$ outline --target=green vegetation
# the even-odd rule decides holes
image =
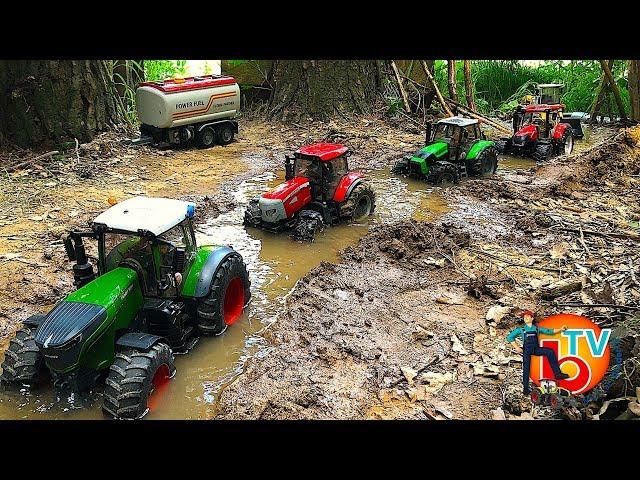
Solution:
[[[511,111],[524,95],[533,93],[533,84],[538,83],[564,83],[566,87],[563,100],[569,111],[589,111],[594,100],[602,71],[598,60],[543,61],[537,66],[523,64],[516,60],[484,60],[482,61],[472,61],[472,76],[475,87],[476,101],[479,110],[484,113],[506,113]],[[627,111],[630,109],[629,96],[625,74],[625,60],[616,60],[614,64],[613,71]],[[447,62],[439,59],[435,64],[435,77],[444,94],[448,93],[447,78]],[[463,64],[460,60],[456,65],[456,82],[459,101],[464,104],[464,83]]]
[[[186,60],[144,60],[145,79],[149,81],[157,81],[184,75],[186,74]]]

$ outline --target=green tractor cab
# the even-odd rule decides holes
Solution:
[[[426,145],[412,155],[408,155],[397,161],[392,169],[393,173],[411,176],[424,179],[436,185],[456,183],[462,178],[470,175],[477,176],[495,173],[497,166],[497,153],[494,142],[486,140],[484,133],[481,131],[478,120],[455,116],[427,125]]]
[[[104,379],[103,411],[112,418],[140,418],[148,412],[151,395],[175,373],[173,353],[185,353],[192,347],[199,335],[218,335],[239,319],[250,299],[250,283],[242,256],[229,246],[197,245],[193,225],[195,204],[166,198],[134,197],[113,206],[96,218],[87,232],[72,231],[64,241],[67,256],[73,262],[74,283],[77,289],[56,305],[48,314],[29,317],[11,340],[2,365],[1,381],[6,384],[36,386],[48,370],[56,387],[66,387],[76,391],[86,391]],[[97,271],[86,253],[83,238],[97,241]]]

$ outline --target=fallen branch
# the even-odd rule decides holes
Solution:
[[[583,278],[570,278],[556,282],[544,287],[540,290],[542,298],[549,300],[581,290],[583,286]]]
[[[640,234],[633,232],[620,233],[610,232],[601,232],[592,230],[576,229],[563,227],[559,227],[558,230],[570,232],[580,234],[586,234],[598,236],[618,238],[629,239],[636,241],[640,241]]]
[[[407,113],[411,113],[411,110],[406,91],[403,85],[401,77],[397,66],[396,65],[394,60],[390,60],[390,64],[393,71],[399,87],[400,92],[402,96],[404,106]]]
[[[501,262],[512,266],[529,269],[536,270],[553,272],[558,273],[562,273],[561,269],[554,268],[540,267],[535,267],[509,261],[501,258],[495,255],[476,249],[472,248],[468,248],[468,250],[473,252],[493,258]]]
[[[620,305],[603,303],[597,303],[591,304],[579,302],[567,302],[563,303],[557,302],[553,302],[553,304],[559,306],[582,307],[605,308],[621,309],[636,310],[640,310],[639,306],[624,305]]]
[[[424,60],[421,60],[421,64],[426,75],[430,82],[443,109],[445,113],[449,116],[453,116],[453,113],[445,101],[437,85],[433,76],[430,71],[428,66]]]
[[[56,151],[51,151],[22,162],[11,166],[6,169],[7,172],[10,173],[30,165],[35,162],[41,159],[47,158],[60,153],[57,149]]]

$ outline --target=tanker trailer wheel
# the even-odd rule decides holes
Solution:
[[[227,123],[223,123],[222,125],[218,126],[217,131],[217,140],[220,145],[226,145],[230,144],[233,140],[234,136],[234,131],[232,127]]]
[[[42,356],[35,342],[34,335],[32,327],[24,326],[16,332],[15,336],[11,340],[8,348],[5,352],[5,356],[2,365],[2,374],[0,378],[1,382],[17,385],[21,385],[36,386],[43,372],[43,361]]]
[[[236,322],[241,316],[245,306],[248,302],[250,297],[250,283],[246,267],[242,259],[237,255],[232,255],[223,261],[215,275],[209,293],[203,298],[198,300],[197,311],[197,325],[199,333],[203,335],[221,335],[228,326]]]
[[[357,185],[344,203],[341,209],[341,215],[351,221],[356,221],[365,217],[373,214],[376,206],[375,201],[375,193],[369,184],[364,182]]]
[[[107,416],[117,419],[137,419],[141,418],[156,407],[160,398],[165,391],[169,381],[175,374],[174,357],[170,347],[164,343],[156,343],[147,351],[130,348],[124,349],[116,353],[114,361],[109,370],[103,394],[103,411]]]
[[[211,127],[205,127],[198,131],[195,137],[196,143],[199,148],[208,148],[212,147],[215,143],[215,139],[216,135],[214,129]]]

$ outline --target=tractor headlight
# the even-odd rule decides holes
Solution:
[[[274,216],[277,210],[278,209],[274,208],[265,211],[265,215],[268,217],[270,217]]]

